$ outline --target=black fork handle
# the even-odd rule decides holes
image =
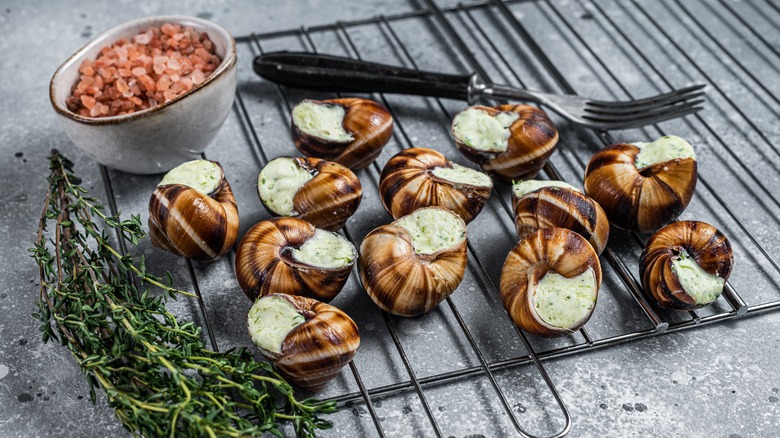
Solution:
[[[324,91],[363,92],[368,93],[375,92],[407,94],[465,100],[469,100],[470,86],[473,80],[473,75],[456,75],[419,71],[387,65],[356,60],[341,57],[303,52],[272,52],[255,57],[252,68],[259,76],[278,84],[293,87]]]

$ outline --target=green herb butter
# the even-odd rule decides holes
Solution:
[[[709,274],[698,265],[695,260],[683,249],[679,256],[672,259],[671,264],[671,268],[686,293],[692,297],[696,304],[708,304],[716,300],[724,288],[725,280],[717,275]]]
[[[512,189],[515,196],[519,198],[526,194],[540,189],[544,187],[559,187],[571,189],[577,192],[581,192],[581,190],[574,186],[562,181],[554,180],[525,180],[513,183]]]
[[[340,105],[312,102],[314,101],[304,101],[294,107],[292,114],[293,122],[297,128],[307,134],[320,139],[333,142],[344,143],[354,140],[352,134],[346,131],[343,126],[343,122],[346,112],[344,107]]]
[[[466,229],[458,216],[446,210],[435,208],[422,208],[397,220],[393,223],[405,229],[412,235],[412,246],[415,253],[422,254],[430,254],[443,249],[449,248],[465,240]]]
[[[435,176],[442,179],[456,183],[484,187],[492,186],[492,181],[488,175],[482,172],[467,167],[452,163],[452,168],[440,167],[436,167],[430,172]]]
[[[520,116],[513,112],[501,112],[493,116],[481,109],[470,107],[456,115],[453,121],[453,134],[456,138],[470,147],[479,150],[493,152],[502,152],[507,150],[510,133],[510,127]]]
[[[697,159],[692,146],[686,141],[679,137],[670,135],[659,138],[659,139],[649,143],[638,142],[633,144],[641,150],[637,155],[635,163],[637,169],[641,169],[659,163],[681,158],[690,158]]]
[[[317,229],[313,237],[309,239],[302,245],[298,248],[292,250],[292,256],[295,260],[310,265],[325,268],[339,268],[347,265],[354,260],[356,253],[355,247],[346,239],[337,233],[323,230]]]
[[[575,277],[567,278],[553,271],[548,271],[538,283],[532,292],[531,301],[538,317],[545,323],[551,326],[567,329],[577,326],[590,315],[596,303],[597,293],[595,274],[592,268],[588,269]]]
[[[258,192],[261,199],[266,206],[277,215],[284,216],[292,216],[296,214],[293,207],[293,199],[298,190],[307,182],[314,177],[309,172],[299,167],[293,159],[284,157],[280,157],[269,162],[261,171],[258,178]]]
[[[207,160],[193,160],[182,164],[172,169],[166,174],[158,185],[159,186],[174,184],[181,184],[192,188],[199,192],[206,194],[210,194],[216,190],[222,177],[222,171],[219,165]]]
[[[259,347],[275,353],[281,353],[282,343],[291,330],[305,322],[305,317],[298,313],[294,306],[286,299],[276,296],[268,296],[257,299],[251,308],[248,315],[248,328],[253,343]]]

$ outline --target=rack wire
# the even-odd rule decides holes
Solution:
[[[618,335],[598,336],[583,328],[564,345],[528,338],[503,311],[504,322],[511,325],[525,353],[506,358],[492,359],[483,340],[473,329],[462,305],[450,296],[437,312],[449,311],[476,364],[468,364],[449,371],[422,375],[398,332],[399,319],[381,311],[381,322],[405,374],[390,384],[370,386],[354,361],[342,377],[350,376],[354,384],[341,385],[346,390],[328,396],[344,406],[363,403],[378,437],[388,435],[376,408],[383,397],[412,394],[423,408],[428,423],[420,427],[439,437],[446,436],[430,400],[430,389],[468,380],[486,379],[494,397],[519,436],[538,437],[519,418],[496,373],[529,365],[543,381],[557,412],[549,437],[565,436],[572,428],[572,416],[542,361],[669,333],[780,309],[780,266],[770,248],[756,235],[743,207],[718,191],[722,184],[700,173],[697,194],[726,227],[745,237],[740,243],[757,249],[758,257],[748,261],[769,278],[774,299],[745,299],[752,291],[739,290],[731,281],[711,310],[676,313],[663,310],[647,300],[631,268],[647,237],[632,233],[621,233],[622,242],[610,243],[602,258],[628,294],[619,306],[634,307],[643,323],[626,324]],[[512,8],[529,6],[553,25],[554,31],[582,56],[582,65],[594,75],[607,74],[607,92],[615,99],[635,99],[623,77],[613,71],[612,64],[559,4],[528,1],[482,1],[441,7],[432,0],[423,0],[416,11],[311,27],[241,36],[235,39],[242,49],[254,55],[265,53],[267,46],[289,45],[291,50],[321,51],[325,36],[340,43],[342,53],[361,60],[367,50],[355,41],[359,32],[368,29],[381,36],[380,42],[391,50],[400,65],[418,70],[421,56],[408,43],[416,37],[400,33],[399,27],[412,21],[442,44],[462,73],[475,72],[488,81],[508,81],[523,87],[537,86],[524,73],[534,67],[546,78],[548,91],[576,94],[577,90],[540,41],[517,16]],[[670,62],[691,67],[709,86],[710,92],[749,127],[751,154],[768,159],[780,157],[779,149],[733,98],[733,91],[725,88],[676,39],[642,1],[609,3],[609,8],[600,0],[581,5],[582,15],[621,37],[612,44],[628,59],[634,60],[642,79],[660,94],[680,86],[650,57],[635,35],[628,35],[615,15],[631,19],[652,44],[671,49]],[[771,114],[773,120],[780,119],[778,95],[702,23],[686,2],[659,0],[674,21],[691,25],[702,33],[695,37],[699,45],[717,59]],[[768,180],[757,174],[749,157],[736,153],[712,121],[696,113],[675,125],[681,135],[698,135],[703,131],[727,156],[707,155],[730,170],[733,177],[751,190],[747,194],[762,198],[753,205],[775,221],[780,203]],[[604,145],[620,142],[621,134],[586,130],[561,123],[560,153],[556,153],[543,170],[549,179],[562,179],[583,173],[589,152],[576,144],[580,136]],[[257,98],[240,84],[234,106],[249,152],[261,166],[268,162],[268,147],[248,104]],[[734,18],[741,26],[730,28],[747,39],[757,53],[773,52],[777,64],[780,53],[734,6],[720,0],[721,9],[703,0],[695,1],[725,23]],[[500,303],[493,270],[478,247],[469,241],[469,272],[494,303]],[[401,106],[388,96],[377,94],[371,97],[383,103],[395,117],[395,146],[400,150],[417,145]],[[198,307],[211,347],[220,349],[207,304],[201,293],[204,271],[187,259],[187,270],[198,299]],[[508,187],[498,184],[489,203],[510,222],[513,212],[506,202]],[[286,88],[273,85],[278,100],[265,105],[280,105],[279,113],[289,114],[294,100]],[[100,169],[112,214],[118,210],[112,173],[104,168]],[[438,120],[452,120],[452,102],[420,97],[439,113]],[[376,162],[360,174],[364,187],[377,186],[381,168]],[[507,45],[533,63],[521,72],[502,44]],[[666,135],[665,126],[656,125],[629,133],[643,136]],[[343,230],[345,236],[359,246],[351,221]],[[249,71],[239,78],[241,84],[259,82]],[[751,0],[743,2],[750,8],[765,8]],[[226,259],[232,273],[233,254]],[[774,176],[780,173],[776,167],[768,171]],[[470,237],[480,233],[470,230]]]

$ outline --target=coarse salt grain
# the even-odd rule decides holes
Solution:
[[[129,39],[120,39],[110,46],[103,47],[95,60],[84,60],[79,67],[81,76],[66,103],[69,110],[86,117],[101,117],[127,114],[146,109],[171,100],[200,84],[217,68],[221,61],[214,53],[214,46],[205,33],[199,33],[192,28],[166,22],[159,28],[151,28]]]

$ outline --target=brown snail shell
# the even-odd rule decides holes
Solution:
[[[523,239],[510,251],[503,266],[500,279],[500,292],[503,303],[515,324],[525,331],[544,337],[553,337],[571,334],[585,324],[595,308],[595,302],[586,315],[577,324],[567,327],[554,326],[545,322],[539,314],[534,305],[536,287],[548,272],[552,271],[566,278],[572,278],[592,269],[595,280],[595,296],[597,297],[601,281],[601,269],[597,254],[591,245],[580,235],[570,230],[562,228],[540,228]]]
[[[288,159],[292,161],[300,168],[313,175],[312,179],[299,188],[292,199],[293,211],[291,215],[312,223],[315,227],[327,230],[334,231],[343,227],[348,219],[354,214],[360,204],[362,197],[362,186],[359,179],[349,168],[337,163],[317,158],[281,157],[275,159]],[[270,214],[278,216],[265,202],[260,196],[262,203]]]
[[[651,232],[667,224],[679,216],[688,205],[693,195],[697,179],[697,164],[695,158],[681,158],[660,162],[642,169],[637,169],[635,162],[640,149],[632,144],[615,144],[602,149],[593,155],[587,167],[584,182],[585,192],[602,206],[611,223],[621,228],[641,232]]]
[[[453,164],[442,154],[432,149],[424,148],[410,148],[399,153],[390,159],[383,168],[380,179],[379,188],[382,203],[394,220],[411,213],[420,207],[439,206],[459,214],[466,223],[471,222],[480,212],[488,200],[493,186],[492,181],[488,178],[489,185],[476,185],[459,183],[436,176],[431,172],[436,168],[453,168]]]
[[[504,152],[479,150],[470,146],[456,136],[454,123],[451,131],[456,145],[466,158],[480,165],[485,172],[497,175],[507,180],[522,178],[530,178],[536,175],[554,151],[558,140],[558,131],[545,112],[535,107],[524,105],[503,105],[492,107],[478,105],[469,108],[479,109],[494,117],[503,112],[510,112],[515,113],[520,117],[509,126],[510,133],[507,143],[507,148]]]
[[[360,170],[371,164],[378,156],[383,148],[389,141],[392,135],[393,125],[393,119],[389,111],[383,106],[375,101],[359,98],[339,98],[320,101],[312,100],[305,100],[301,103],[314,103],[320,105],[336,105],[344,107],[345,113],[342,123],[343,128],[354,137],[351,141],[335,142],[307,134],[296,125],[294,119],[291,123],[293,141],[300,152],[309,157],[316,157],[339,163],[353,170]]]
[[[429,254],[418,253],[413,249],[412,236],[406,229],[398,225],[398,220],[390,224],[381,226],[370,232],[364,239],[360,248],[359,272],[361,281],[370,298],[382,309],[395,315],[411,317],[423,314],[431,310],[454,291],[463,279],[467,262],[465,224],[462,219],[458,217],[464,233],[462,239],[451,246]],[[439,207],[429,207],[415,211],[434,209],[448,211]]]
[[[229,183],[225,177],[223,167],[217,162],[211,161],[218,166],[221,175],[218,184],[214,190],[207,194],[182,184],[169,184],[158,186],[153,193],[149,202],[149,217],[148,222],[151,243],[155,246],[181,256],[200,261],[211,261],[221,257],[231,249],[238,237],[239,219],[236,202]]]
[[[335,307],[310,298],[283,294],[270,294],[258,300],[276,297],[289,301],[305,320],[290,331],[283,340],[280,353],[271,352],[263,348],[259,348],[262,354],[275,365],[278,370],[293,383],[307,390],[315,391],[320,389],[339,374],[340,370],[352,360],[360,344],[359,328],[346,313]]]
[[[711,225],[704,222],[694,221],[679,221],[670,224],[655,233],[648,241],[640,257],[640,270],[645,293],[663,307],[678,310],[694,310],[708,305],[712,301],[697,303],[694,297],[685,290],[672,267],[672,261],[684,250],[703,270],[712,275],[716,275],[725,281],[729,278],[733,265],[733,252],[729,241],[721,232]]]
[[[602,253],[607,244],[609,236],[609,223],[606,214],[599,204],[589,197],[571,189],[560,187],[544,187],[518,197],[513,193],[513,204],[517,234],[521,240],[539,228],[564,228],[572,230],[588,240],[598,255]]]
[[[236,277],[240,286],[249,299],[253,301],[259,297],[274,293],[281,293],[311,297],[326,302],[332,300],[342,289],[357,258],[357,251],[353,249],[354,256],[348,264],[337,268],[327,268],[304,263],[294,258],[291,254],[292,250],[300,247],[308,240],[314,237],[316,228],[310,223],[298,218],[275,218],[257,223],[244,235],[237,248],[235,261]]]

